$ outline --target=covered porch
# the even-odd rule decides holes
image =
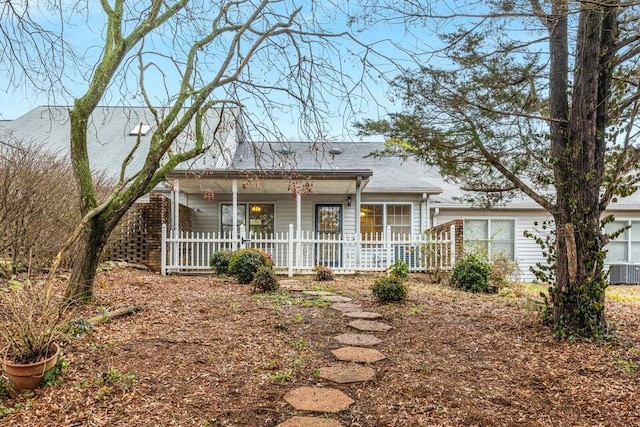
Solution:
[[[455,258],[455,229],[448,229],[444,232],[425,233],[430,228],[429,205],[429,192],[395,192],[383,195],[365,192],[372,170],[297,170],[294,174],[281,172],[249,171],[216,171],[204,173],[196,179],[185,175],[172,177],[172,208],[180,202],[192,208],[194,228],[189,231],[179,230],[179,209],[171,209],[171,228],[164,227],[162,238],[162,273],[169,273],[208,270],[211,255],[221,249],[235,250],[248,247],[258,248],[272,255],[276,271],[290,275],[311,272],[316,265],[327,265],[337,272],[382,271],[397,259],[403,259],[413,272],[450,268]],[[208,204],[201,201],[207,193],[212,195]]]

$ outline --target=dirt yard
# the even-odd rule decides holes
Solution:
[[[37,390],[34,395],[3,398],[0,425],[18,426],[275,426],[297,413],[282,397],[299,386],[331,386],[339,389],[356,401],[347,411],[325,415],[347,426],[475,426],[514,425],[565,426],[640,426],[640,374],[640,305],[636,302],[609,300],[608,317],[616,337],[606,344],[556,342],[524,299],[470,294],[427,283],[424,276],[412,276],[409,300],[403,304],[379,305],[368,295],[373,276],[341,277],[334,282],[304,282],[308,287],[329,288],[382,315],[395,329],[377,335],[385,341],[376,347],[388,358],[370,365],[378,372],[374,381],[352,385],[335,385],[318,378],[316,369],[337,363],[330,351],[341,346],[332,336],[349,332],[348,319],[317,299],[284,292],[269,296],[253,296],[250,287],[219,279],[200,277],[163,277],[139,271],[113,270],[99,275],[96,304],[83,309],[83,317],[138,303],[147,307],[140,313],[104,324],[62,346],[69,365],[61,386]]]

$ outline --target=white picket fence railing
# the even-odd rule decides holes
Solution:
[[[405,260],[411,272],[445,270],[452,268],[456,258],[455,229],[453,225],[446,231],[430,234],[428,238],[393,234],[389,226],[384,234],[336,234],[295,231],[291,224],[288,232],[274,233],[270,235],[254,234],[246,235],[244,226],[240,227],[238,235],[235,239],[228,233],[172,232],[163,224],[162,231],[162,274],[211,270],[209,260],[214,253],[222,249],[234,250],[245,248],[256,248],[270,254],[273,260],[275,272],[289,274],[310,274],[316,265],[327,265],[336,273],[347,273],[385,270],[398,259]]]

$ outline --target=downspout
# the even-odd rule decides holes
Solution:
[[[179,180],[174,180],[173,184],[172,201],[171,205],[172,225],[172,236],[173,240],[171,246],[171,264],[173,268],[177,268],[178,258],[178,244],[177,240],[179,236],[179,206],[180,202],[179,193]]]
[[[361,231],[360,210],[361,206],[361,191],[362,177],[358,176],[356,179],[355,207],[355,231],[356,235],[359,235]]]
[[[361,204],[361,191],[362,177],[358,176],[356,179],[355,209],[355,227],[356,249],[356,266],[360,268],[361,254],[361,220],[360,216]]]
[[[237,179],[233,179],[232,182],[232,239],[234,243],[234,248],[237,248],[236,243],[238,236],[238,232],[237,228],[238,224],[237,211],[237,205],[238,199],[237,201],[238,184]]]

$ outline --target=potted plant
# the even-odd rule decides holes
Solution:
[[[43,379],[45,372],[55,366],[60,353],[59,339],[63,337],[67,318],[66,305],[62,303],[59,295],[53,292],[51,282],[33,283],[27,281],[22,283],[14,281],[0,286],[0,337],[3,341],[2,354],[2,368],[11,380],[15,391],[31,390],[37,388]]]

